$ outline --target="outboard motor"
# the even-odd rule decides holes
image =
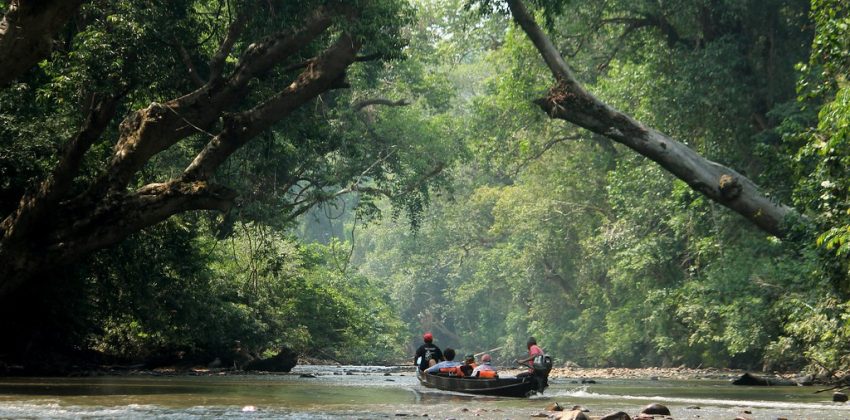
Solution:
[[[532,365],[534,376],[537,382],[538,392],[542,393],[548,386],[548,376],[553,366],[553,363],[551,357],[547,355],[538,355],[533,360]]]

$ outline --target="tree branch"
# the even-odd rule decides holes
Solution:
[[[545,142],[542,147],[530,156],[522,160],[517,166],[512,173],[514,177],[518,176],[520,170],[528,165],[533,161],[537,160],[553,147],[559,144],[569,141],[581,140],[583,138],[579,135],[576,134],[552,139]]]
[[[189,54],[185,47],[175,38],[174,40],[178,53],[180,57],[187,69],[190,79],[194,83],[196,87],[200,88],[204,86],[204,81],[200,78]]]
[[[214,83],[220,80],[227,57],[231,52],[234,44],[241,34],[247,24],[248,18],[246,13],[239,13],[231,24],[229,25],[227,33],[221,43],[215,55],[210,60],[208,64],[210,70],[210,74],[208,79],[208,83]]]
[[[629,116],[601,101],[586,91],[575,78],[565,62],[519,0],[507,0],[516,23],[524,30],[540,53],[558,82],[548,96],[535,102],[553,118],[566,120],[625,145],[662,166],[666,170],[711,199],[742,215],[764,231],[781,238],[787,233],[785,224],[786,218],[796,213],[792,208],[774,201],[766,195],[750,180],[732,169],[706,159],[682,143],[643,125]]]
[[[395,107],[400,106],[406,106],[411,104],[407,99],[402,99],[395,101],[389,99],[381,98],[375,98],[373,99],[362,100],[353,104],[352,107],[355,111],[359,111],[368,106],[377,105],[382,105]]]
[[[347,67],[353,63],[359,44],[348,35],[344,33],[337,42],[316,58],[314,63],[298,76],[296,80],[276,96],[248,111],[232,115],[225,119],[225,129],[209,142],[184,172],[183,180],[195,180],[208,179],[221,164],[234,152],[252,138],[267,128],[288,115],[303,104],[336,85],[339,79],[343,78]]]
[[[85,194],[85,200],[94,201],[110,192],[121,192],[133,177],[153,156],[192,134],[206,130],[219,119],[222,110],[241,100],[250,80],[267,71],[317,37],[329,27],[332,18],[323,13],[316,13],[297,31],[282,32],[251,45],[242,56],[236,71],[225,83],[209,83],[191,93],[163,104],[155,103],[130,115],[120,125],[119,138],[107,170]]]
[[[0,229],[3,233],[2,242],[5,247],[11,242],[33,237],[32,223],[37,223],[43,216],[52,212],[61,198],[67,194],[72,182],[78,171],[83,158],[90,147],[101,135],[115,114],[117,105],[123,94],[107,98],[99,98],[93,95],[91,99],[90,109],[84,125],[73,138],[68,141],[60,158],[52,173],[44,180],[36,191],[25,195],[21,200],[16,211],[7,217],[0,225]]]
[[[142,187],[132,194],[105,202],[103,206],[98,208],[87,218],[75,221],[70,228],[57,232],[48,251],[56,254],[59,262],[72,261],[95,250],[114,245],[133,233],[163,221],[175,214],[193,210],[212,210],[226,212],[230,209],[237,194],[231,189],[203,181],[185,182],[178,180],[172,180],[167,182],[150,184]]]

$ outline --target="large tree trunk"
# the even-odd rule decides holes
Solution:
[[[84,0],[12,0],[7,11],[0,22],[0,86],[4,86],[17,78],[50,53],[53,37],[71,18]]]
[[[237,193],[210,180],[217,168],[240,147],[301,106],[329,90],[347,86],[344,81],[346,69],[356,61],[360,42],[344,32],[320,54],[304,62],[298,55],[304,46],[327,35],[334,19],[355,19],[349,11],[323,9],[317,11],[298,28],[276,34],[250,44],[230,75],[223,74],[224,62],[247,23],[245,18],[236,19],[209,64],[210,78],[197,90],[161,104],[155,103],[134,112],[123,120],[111,160],[103,172],[85,192],[72,196],[70,187],[90,146],[101,136],[114,114],[119,97],[91,99],[88,117],[76,136],[69,140],[54,171],[38,188],[22,197],[17,209],[0,222],[0,300],[46,269],[75,262],[97,250],[113,245],[130,235],[179,213],[194,210],[228,211]],[[185,138],[200,132],[210,136],[210,140],[183,172],[169,179],[135,188],[129,188],[149,159]],[[251,109],[234,110],[249,90],[251,80],[267,74],[276,67],[295,60],[303,71],[289,85]]]
[[[544,59],[557,81],[547,97],[535,102],[553,118],[563,119],[620,143],[656,162],[672,174],[708,197],[740,214],[769,234],[782,238],[787,234],[785,220],[796,211],[790,207],[776,202],[766,195],[750,180],[734,170],[705,158],[684,144],[660,132],[648,127],[601,101],[585,90],[575,78],[564,59],[527,11],[520,0],[507,0],[515,21],[529,37]]]

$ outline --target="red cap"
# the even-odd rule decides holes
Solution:
[[[423,338],[425,342],[431,342],[433,339],[433,337],[431,333],[430,332],[426,332],[425,334],[424,332]]]
[[[481,360],[482,363],[489,362],[491,361],[491,357],[490,355],[485,353],[485,354],[482,355],[480,360]]]

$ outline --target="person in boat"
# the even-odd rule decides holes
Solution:
[[[543,350],[538,346],[535,337],[531,336],[527,341],[528,357],[521,359],[517,359],[515,362],[518,364],[528,366],[528,370],[517,375],[517,377],[525,376],[529,376],[533,375],[534,371],[533,366],[533,360],[538,356],[543,356],[544,354]]]
[[[414,363],[418,366],[419,370],[423,371],[443,360],[443,354],[439,347],[433,344],[433,335],[429,332],[423,333],[423,339],[424,343],[417,349],[414,359]]]
[[[480,357],[481,364],[476,367],[472,372],[470,376],[472,377],[487,378],[497,378],[498,376],[496,371],[491,365],[491,356],[485,353]]]
[[[426,373],[436,374],[441,373],[446,373],[455,376],[461,376],[462,374],[459,368],[462,364],[461,362],[454,361],[455,354],[455,350],[451,348],[446,348],[445,352],[443,353],[445,360],[436,364],[433,366],[425,370]]]
[[[474,370],[478,366],[475,362],[475,356],[472,354],[467,354],[464,359],[464,363],[460,366],[460,370],[461,370],[464,376],[470,376]]]

